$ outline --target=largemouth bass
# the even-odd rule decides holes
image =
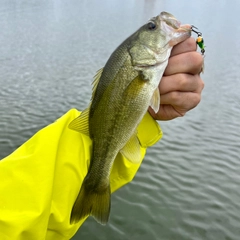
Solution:
[[[128,160],[136,163],[141,161],[139,141],[137,137],[137,127],[150,106],[157,113],[160,105],[160,95],[158,87],[161,78],[168,63],[168,60],[173,46],[190,37],[191,33],[191,25],[181,25],[179,21],[172,15],[166,12],[162,12],[159,16],[154,17],[124,41],[112,54],[103,69],[99,70],[93,83],[92,101],[89,107],[81,113],[81,115],[70,123],[69,127],[82,133],[89,135],[92,140],[93,145],[90,165],[86,176],[83,182],[72,210],[70,222],[75,223],[91,214],[100,224],[106,224],[109,218],[111,197],[110,180],[109,182],[111,168],[116,157],[119,152],[125,156]]]

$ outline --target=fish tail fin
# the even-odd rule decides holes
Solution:
[[[82,185],[81,189],[75,202],[72,210],[71,215],[70,222],[71,224],[76,223],[88,216],[91,215],[95,218],[96,221],[103,225],[104,225],[108,222],[110,211],[111,200],[111,196],[110,185],[109,185],[104,189],[100,191],[95,191],[86,187],[85,180]]]

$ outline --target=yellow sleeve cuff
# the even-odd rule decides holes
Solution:
[[[0,239],[23,240],[29,239],[64,240],[70,239],[76,232],[83,222],[74,225],[70,225],[69,220],[72,207],[88,169],[92,144],[90,138],[84,135],[69,129],[67,125],[81,113],[75,109],[72,109],[56,121],[38,132],[31,138],[10,155],[0,161],[0,230]],[[111,173],[111,189],[114,191],[128,182],[132,180],[140,165],[131,163],[118,154]],[[141,148],[142,158],[144,157],[147,147],[153,144],[161,138],[162,133],[157,123],[147,113],[138,128],[138,137],[141,143]]]

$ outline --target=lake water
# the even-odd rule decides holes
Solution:
[[[240,240],[240,78],[240,49],[239,45],[240,33],[239,17],[240,1],[234,0],[199,1],[147,0],[107,0],[103,1],[91,0],[48,0],[29,1],[25,0],[0,0],[0,146],[0,159],[9,154],[37,131],[55,120],[71,108],[84,109],[90,100],[92,78],[97,70],[102,67],[113,50],[127,37],[150,18],[164,11],[171,12],[184,23],[196,25],[202,33],[206,44],[205,72],[202,76],[205,82],[205,87],[200,105],[182,118],[160,123],[164,132],[164,138],[153,147],[149,149],[141,168],[132,182],[112,195],[112,209],[110,223],[104,228],[89,217],[73,239],[86,239],[90,240],[109,239],[120,240],[124,239],[139,240],[154,239],[167,240]]]

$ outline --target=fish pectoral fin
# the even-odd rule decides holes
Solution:
[[[157,87],[154,92],[150,102],[150,106],[154,111],[156,114],[159,110],[160,106],[160,95],[159,88]]]
[[[89,136],[89,108],[86,109],[76,118],[71,122],[70,123],[68,126],[70,129],[77,131],[86,135]]]
[[[142,158],[141,153],[140,144],[136,134],[134,134],[127,143],[120,151],[121,154],[129,161],[136,164],[141,162]]]

